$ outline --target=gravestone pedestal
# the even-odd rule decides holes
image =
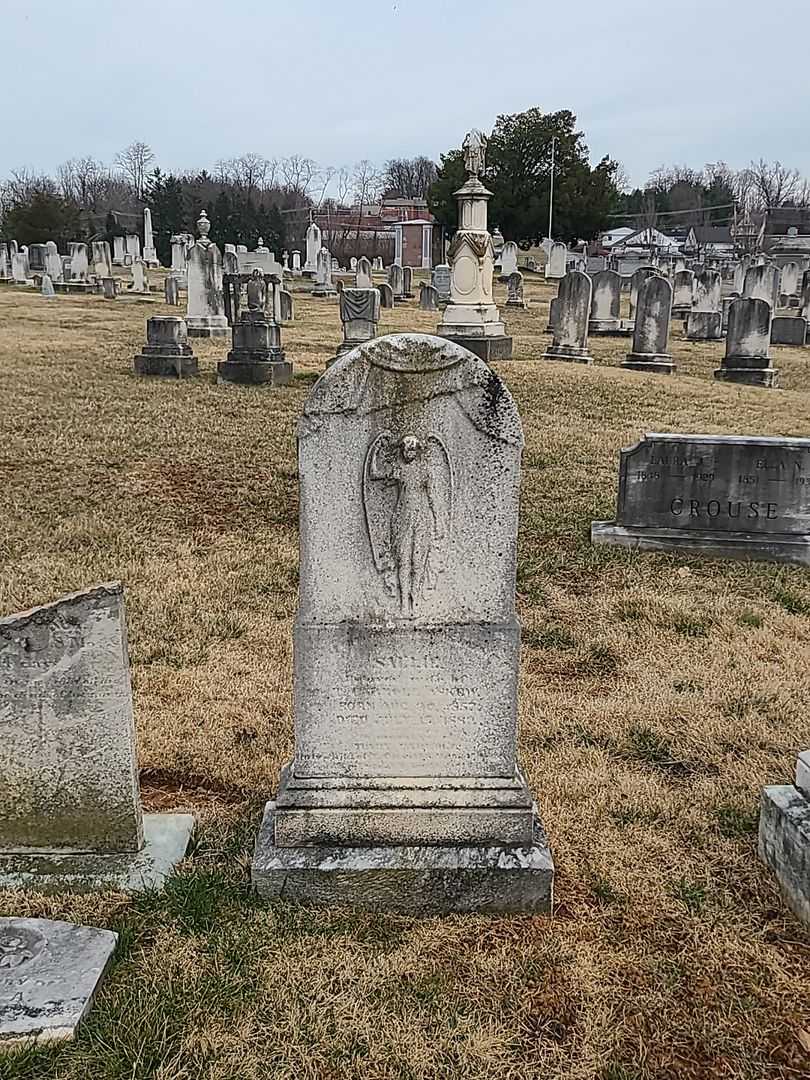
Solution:
[[[808,322],[805,318],[798,316],[777,316],[772,319],[771,326],[771,344],[799,347],[803,347],[806,343]]]
[[[325,372],[308,398],[299,428],[301,559],[299,606],[294,635],[295,751],[274,801],[268,803],[253,863],[253,884],[263,896],[422,914],[455,911],[546,911],[551,903],[553,864],[529,789],[515,760],[520,629],[513,607],[522,430],[507,388],[479,359],[449,341],[421,335],[393,335],[362,345]]]
[[[198,374],[198,364],[188,343],[186,325],[182,318],[174,316],[160,316],[147,319],[147,343],[133,361],[136,374],[181,377],[192,376]]]
[[[772,311],[767,299],[743,297],[736,300],[730,305],[725,355],[719,368],[714,370],[714,379],[768,388],[777,388],[779,372],[772,367],[769,352]],[[751,271],[771,268],[751,267],[746,277],[747,281]]]
[[[533,838],[525,845],[488,844],[374,845],[329,845],[281,847],[275,843],[273,803],[267,804],[252,869],[253,884],[261,896],[326,906],[344,905],[358,908],[425,916],[455,912],[468,912],[501,914],[548,911],[551,905],[554,869],[547,841],[537,818]]]
[[[233,326],[233,347],[224,361],[220,361],[217,366],[217,382],[277,386],[289,385],[292,375],[292,364],[286,361],[281,345],[281,333],[279,325],[267,321],[262,311],[243,311],[239,321]]]
[[[795,785],[766,787],[763,791],[759,829],[759,857],[774,873],[786,902],[791,909],[806,925],[810,926],[810,750],[799,755],[796,772]]]

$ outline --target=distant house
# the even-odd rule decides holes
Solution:
[[[705,226],[694,226],[690,228],[683,245],[683,253],[690,255],[702,254],[705,256],[721,258],[734,256],[735,245],[730,226],[719,226],[707,225]]]
[[[626,253],[634,253],[653,250],[663,254],[680,254],[680,244],[674,237],[667,235],[652,227],[637,229],[622,227],[601,235],[601,244],[610,254],[619,255]]]
[[[638,231],[632,228],[621,227],[602,234],[600,238],[600,243],[603,248],[612,249],[624,241],[630,236],[634,235]]]
[[[783,262],[810,256],[810,207],[779,207],[769,209],[766,214],[763,233],[763,247],[768,253],[776,258],[777,262]]]
[[[325,244],[345,254],[372,254],[385,247],[385,256],[391,258],[387,249],[393,241],[393,258],[399,265],[428,269],[442,261],[444,231],[429,211],[424,198],[391,198],[362,208],[337,206],[330,203],[324,204],[314,215],[314,219],[321,228]],[[349,252],[349,240],[354,243]]]
[[[379,215],[382,220],[389,224],[420,219],[432,223],[434,219],[428,208],[427,200],[419,197],[408,198],[392,197],[383,199],[379,209]]]

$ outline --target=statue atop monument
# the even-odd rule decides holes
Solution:
[[[473,129],[466,137],[463,143],[464,158],[466,171],[472,176],[477,176],[485,170],[487,141],[486,137],[477,129]]]

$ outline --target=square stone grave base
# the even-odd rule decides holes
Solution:
[[[225,360],[217,363],[217,380],[218,384],[233,383],[244,385],[256,385],[285,386],[290,383],[292,376],[292,364],[286,361],[233,361]]]
[[[629,353],[621,365],[623,369],[663,374],[675,374],[675,365],[670,354],[655,354]]]
[[[731,367],[724,366],[714,370],[714,378],[718,380],[739,383],[745,385],[757,386],[767,388],[779,388],[779,371],[773,368]]]
[[[487,363],[512,359],[513,351],[513,338],[504,335],[487,337],[483,336],[470,337],[444,334],[439,333],[438,336],[454,342],[465,348]]]
[[[110,931],[44,919],[2,918],[0,925],[0,1052],[34,1042],[50,1042],[72,1038],[77,1027],[91,1007],[94,995],[107,969],[116,948],[118,935]]]
[[[252,883],[261,897],[322,906],[343,906],[420,916],[458,912],[483,913],[545,913],[552,907],[554,868],[551,854],[536,811],[534,843],[524,846],[367,846],[345,847],[334,845],[282,848],[275,846],[275,802],[267,803],[252,866]]]
[[[661,527],[641,527],[623,526],[611,521],[594,521],[591,525],[591,540],[594,545],[618,546],[642,550],[671,552],[701,555],[708,558],[721,558],[745,561],[764,561],[810,566],[810,535],[725,533],[700,530],[668,529]]]
[[[632,332],[624,328],[620,319],[599,320],[589,320],[588,327],[588,335],[617,336],[627,337]]]
[[[194,815],[185,814],[146,814],[143,819],[144,845],[140,851],[108,854],[88,853],[71,854],[51,853],[40,854],[0,853],[0,888],[21,889],[50,893],[63,891],[84,892],[109,890],[129,893],[161,889],[168,877],[185,856],[195,823]]]
[[[198,361],[194,356],[166,355],[136,355],[134,361],[135,374],[151,376],[176,377],[180,378],[198,375]]]
[[[810,926],[810,801],[796,786],[766,786],[762,795],[759,835],[759,857],[773,871],[786,902],[791,909],[806,925]]]
[[[587,353],[587,349],[579,349],[567,346],[558,346],[552,345],[546,351],[541,358],[545,360],[570,362],[589,365],[593,363],[593,358]]]
[[[226,337],[231,333],[231,329],[224,317],[222,317],[222,322],[213,323],[199,322],[192,321],[192,317],[187,317],[187,336],[190,338],[205,338]]]

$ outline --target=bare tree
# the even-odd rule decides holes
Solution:
[[[336,198],[337,203],[341,206],[345,206],[352,187],[352,174],[346,166],[342,166],[335,174]]]
[[[382,189],[383,177],[370,160],[364,159],[355,165],[352,177],[352,184],[354,200],[357,208],[357,240],[359,248],[362,225],[363,212],[373,203],[377,201]]]
[[[313,183],[318,175],[318,164],[312,159],[303,157],[299,155],[293,155],[282,160],[279,164],[282,180],[282,186],[289,191],[303,196],[307,196]]]
[[[789,169],[777,161],[770,163],[761,158],[758,162],[751,162],[748,170],[753,190],[762,209],[774,208],[785,205],[796,205],[802,196],[806,197],[806,185],[797,169]]]
[[[58,170],[58,179],[63,197],[72,200],[85,210],[97,211],[108,191],[110,184],[110,175],[103,163],[95,161],[91,156],[79,159],[71,159],[60,166]]]
[[[131,183],[136,195],[139,199],[143,199],[148,166],[155,160],[155,156],[148,144],[137,140],[116,156],[115,162],[122,173]]]
[[[326,197],[326,193],[337,171],[333,166],[325,166],[318,172],[318,181],[321,185],[318,197],[313,199],[315,206],[320,207],[324,202]]]
[[[43,193],[56,194],[56,187],[52,179],[45,174],[37,174],[24,168],[13,171],[4,186],[4,196],[9,206],[15,206],[30,201],[34,194]]]
[[[405,198],[426,198],[430,188],[437,178],[437,167],[430,158],[422,156],[409,159],[391,159],[386,163],[383,181],[384,190],[386,195]]]

